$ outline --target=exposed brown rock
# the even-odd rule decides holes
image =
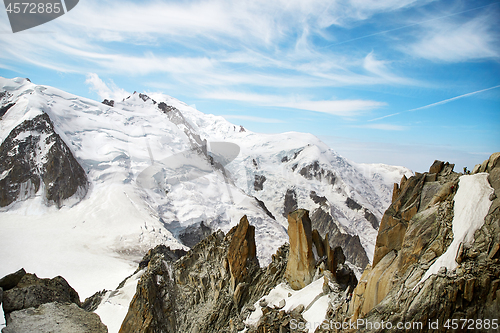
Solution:
[[[157,253],[152,257],[148,263],[148,268],[141,278],[137,285],[136,292],[130,304],[129,309],[119,330],[120,333],[132,332],[137,333],[162,332],[169,333],[176,333],[176,320],[174,308],[175,302],[175,290],[172,286],[173,283],[163,253]]]
[[[377,264],[385,255],[393,250],[399,251],[403,242],[404,237],[408,222],[417,212],[420,206],[420,197],[425,180],[425,174],[417,174],[411,177],[400,188],[401,193],[386,211],[382,219],[377,237],[375,252],[372,266],[375,267]]]
[[[314,229],[312,232],[312,240],[317,252],[319,258],[321,258],[326,255],[325,248],[324,246],[327,245],[329,250],[329,244],[324,244],[324,242],[321,237],[318,231],[319,230]]]
[[[349,315],[354,315],[353,320],[357,320],[358,318],[362,318],[382,300],[383,300],[393,285],[392,278],[398,267],[396,257],[397,259],[396,251],[391,251],[382,259],[376,267],[372,268],[367,268],[360,279],[361,281],[355,289],[353,293],[354,297],[353,306],[349,308]]]
[[[311,221],[307,210],[300,209],[293,212],[288,215],[288,232],[290,244],[290,251],[285,276],[291,287],[296,290],[303,288],[311,282],[314,274],[315,262],[314,256],[312,250],[312,238]]]
[[[399,185],[396,183],[394,183],[393,191],[392,202],[395,202],[396,200],[399,196],[401,192]]]
[[[250,226],[246,215],[241,218],[241,219],[239,224],[235,227],[234,233],[228,250],[227,258],[229,265],[229,269],[231,277],[231,288],[233,292],[240,283],[248,280],[248,275],[252,269],[260,267],[256,256],[255,233],[255,226]]]
[[[482,227],[475,232],[473,242],[460,244],[456,260],[458,265],[456,269],[448,270],[444,267],[423,282],[421,278],[438,257],[444,253],[453,239],[452,224],[454,216],[454,189],[461,174],[453,173],[453,164],[443,163],[442,169],[437,174],[436,180],[427,174],[417,175],[408,180],[406,187],[386,213],[389,218],[385,218],[377,239],[375,254],[383,253],[373,267],[368,267],[364,272],[358,285],[354,291],[352,301],[327,314],[328,318],[336,322],[356,321],[361,318],[366,322],[377,323],[392,323],[393,328],[399,322],[415,323],[420,322],[425,325],[418,332],[448,332],[442,325],[432,328],[425,324],[437,321],[441,324],[448,320],[497,318],[500,311],[500,245],[500,198],[496,195],[490,196],[491,205]],[[489,173],[488,180],[497,193],[500,189],[500,154],[496,153],[483,163],[479,169]],[[358,327],[359,329],[346,332],[388,332],[392,330]],[[402,224],[403,220],[406,226],[391,238],[390,231]],[[420,204],[415,204],[415,199],[420,195]],[[419,180],[421,177],[425,178],[421,188]],[[413,207],[417,208],[416,214],[412,215]],[[410,221],[404,219],[412,214]],[[404,235],[402,243],[399,236]],[[438,198],[431,203],[431,198]],[[328,331],[319,330],[315,333]]]
[[[435,174],[440,173],[443,168],[445,163],[443,161],[435,160],[431,167],[430,167],[429,172],[430,174],[437,173]]]
[[[235,237],[239,238],[239,244],[244,243],[242,235],[250,233],[250,226],[242,219],[241,223],[225,235],[220,231],[213,233],[195,246],[188,253],[176,260],[166,251],[156,248],[146,255],[143,261],[148,263],[142,276],[120,331],[122,333],[169,332],[190,332],[207,333],[240,331],[244,329],[243,320],[249,315],[251,306],[279,283],[283,282],[288,252],[288,244],[284,245],[272,257],[272,261],[267,268],[260,268],[256,265],[248,265],[248,282],[237,283],[235,290],[231,289],[231,277],[228,256],[229,249]]]

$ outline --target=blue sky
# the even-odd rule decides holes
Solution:
[[[500,1],[328,0],[284,0],[114,1],[81,0],[75,8],[58,19],[23,32],[12,34],[5,10],[0,11],[0,75],[6,77],[28,77],[35,83],[49,85],[100,101],[105,98],[120,99],[134,91],[163,92],[196,107],[203,112],[221,115],[254,131],[268,133],[296,131],[313,133],[345,157],[357,162],[404,165],[416,171],[426,171],[436,158],[456,163],[459,171],[465,166],[472,167],[500,148]]]

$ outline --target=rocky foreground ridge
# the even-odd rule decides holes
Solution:
[[[471,175],[464,175],[454,172],[452,164],[435,161],[428,173],[418,174],[408,179],[404,177],[399,185],[395,184],[393,202],[384,215],[378,234],[373,265],[366,268],[353,294],[352,300],[328,312],[328,321],[338,323],[350,323],[360,321],[363,325],[341,331],[380,332],[391,332],[400,324],[408,326],[398,331],[439,332],[453,331],[460,332],[475,330],[483,332],[497,332],[500,309],[500,153],[495,153],[490,158],[474,168]],[[475,218],[482,221],[472,229],[466,224]],[[330,326],[317,332],[340,332]],[[458,238],[469,230],[466,237]],[[479,212],[481,206],[487,208]]]
[[[274,256],[268,267],[260,268],[256,255],[254,226],[249,225],[246,215],[226,236],[221,232],[216,232],[202,241],[181,258],[175,261],[171,260],[170,249],[160,245],[148,253],[149,262],[137,286],[137,291],[130,304],[128,312],[120,328],[120,332],[234,332],[246,329],[250,332],[289,330],[290,320],[294,317],[297,321],[304,322],[300,312],[306,310],[286,312],[275,307],[267,306],[264,296],[279,284],[286,281],[295,289],[300,289],[320,278],[325,278],[325,294],[331,293],[330,284],[338,291],[349,288],[353,289],[357,282],[353,272],[344,263],[345,259],[341,249],[331,249],[328,244],[328,240],[323,240],[316,230],[312,231],[308,211],[298,210],[288,214],[289,224],[290,244],[283,245]],[[245,323],[248,316],[256,310],[256,302],[262,315],[254,327]]]
[[[373,264],[367,266],[359,282],[350,268],[345,263],[345,257],[341,247],[331,248],[327,235],[323,238],[306,210],[295,210],[288,215],[289,242],[279,249],[268,266],[261,269],[256,254],[255,229],[244,215],[238,225],[225,234],[219,231],[208,236],[187,252],[171,249],[161,245],[150,250],[143,259],[134,275],[140,278],[119,332],[384,332],[404,331],[411,332],[451,332],[454,324],[460,325],[455,332],[465,332],[472,328],[484,332],[497,332],[500,306],[500,152],[473,169],[471,176],[453,172],[454,164],[436,161],[428,172],[403,179],[394,188],[392,204],[383,216],[378,233]],[[2,333],[23,332],[19,325],[34,323],[49,323],[38,332],[60,332],[51,327],[62,317],[72,325],[75,321],[88,327],[84,332],[107,332],[97,315],[86,311],[94,311],[103,300],[104,292],[99,292],[81,304],[75,291],[60,276],[49,281],[21,271],[0,281],[7,326]],[[130,276],[111,294],[119,292]]]
[[[27,273],[22,269],[0,279],[0,299],[6,319],[7,327],[2,329],[2,333],[42,332],[61,333],[108,333],[107,327],[101,321],[97,314],[84,310],[85,304],[81,303],[77,292],[69,285],[65,279],[59,276],[52,279],[40,279],[34,274]]]
[[[260,268],[256,255],[255,228],[249,224],[246,216],[226,235],[220,231],[213,233],[188,251],[175,250],[159,245],[147,253],[134,274],[142,274],[119,332],[237,332],[245,329],[249,332],[290,331],[290,321],[306,323],[302,315],[319,297],[331,294],[340,295],[353,290],[357,282],[354,272],[345,264],[345,257],[341,248],[330,249],[327,235],[324,240],[317,230],[312,230],[308,211],[300,209],[289,214],[289,224],[290,244],[283,245],[272,258],[272,262],[265,268]],[[50,323],[45,326],[36,328],[38,332],[52,332],[54,328],[46,327],[57,323],[61,316],[67,318],[71,325],[76,321],[88,328],[85,332],[107,332],[97,315],[90,312],[97,308],[105,293],[99,292],[81,304],[77,293],[60,277],[52,279],[39,279],[34,275],[19,271],[20,278],[5,286],[3,305],[6,316],[7,326],[2,333],[22,332],[31,322]],[[300,304],[289,311],[282,310],[285,306],[285,296],[276,307],[266,303],[265,296],[278,285],[286,283],[291,286],[289,294],[310,284],[313,280],[320,282],[320,291],[316,298],[306,304]],[[247,317],[256,310],[262,313],[254,325],[246,323]],[[88,321],[82,319],[83,313],[87,313]],[[5,278],[12,280],[14,274]],[[36,288],[35,292],[25,288]],[[117,290],[125,285],[126,279]]]

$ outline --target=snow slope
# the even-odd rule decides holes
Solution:
[[[381,165],[357,165],[338,155],[313,135],[293,132],[278,134],[257,134],[234,125],[221,117],[204,114],[169,96],[160,94],[144,95],[135,93],[122,101],[116,101],[113,107],[19,78],[11,80],[0,78],[0,106],[15,103],[0,119],[0,144],[4,141],[12,130],[24,121],[43,113],[48,114],[58,135],[63,139],[87,174],[90,185],[88,195],[79,202],[69,201],[60,209],[45,206],[41,191],[0,209],[1,253],[8,254],[0,257],[0,277],[22,267],[43,277],[63,276],[79,293],[82,300],[100,289],[113,289],[135,270],[137,262],[149,248],[161,243],[174,248],[188,248],[178,239],[185,228],[203,223],[214,230],[221,229],[227,233],[245,214],[256,228],[257,252],[261,266],[266,265],[277,248],[289,239],[286,233],[287,221],[283,214],[285,194],[289,188],[296,192],[298,206],[311,210],[318,207],[309,194],[314,191],[328,200],[331,213],[343,232],[360,235],[363,246],[371,260],[377,232],[361,213],[348,207],[345,201],[350,198],[374,214],[379,220],[390,202],[393,182],[399,182],[402,175],[411,173],[408,169]],[[265,176],[262,191],[255,187],[255,176]],[[253,197],[262,201],[276,219],[271,218]],[[161,102],[169,108],[165,112],[160,109]],[[7,171],[0,170],[0,178]]]
[[[430,267],[417,285],[424,282],[433,274],[437,274],[441,267],[446,267],[448,271],[454,270],[458,265],[455,260],[461,244],[470,245],[474,240],[474,233],[483,226],[485,218],[491,205],[490,196],[494,191],[488,181],[488,173],[481,173],[472,175],[464,175],[460,177],[458,190],[454,198],[454,215],[452,228],[453,232],[453,240],[446,250]]]

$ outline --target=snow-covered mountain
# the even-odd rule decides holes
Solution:
[[[321,216],[323,229],[337,235],[338,241],[345,245],[346,258],[359,266],[372,259],[379,222],[391,199],[393,184],[412,172],[402,167],[356,164],[340,156],[313,135],[303,133],[259,134],[232,124],[221,117],[205,114],[167,95],[135,93],[126,99],[104,104],[18,78],[12,80],[0,78],[0,227],[2,235],[0,277],[22,267],[43,276],[63,275],[83,298],[105,288],[113,290],[121,280],[135,270],[137,262],[147,250],[159,244],[186,249],[217,228],[227,233],[245,214],[255,228],[258,257],[261,265],[267,265],[278,248],[286,241],[287,213],[298,207],[310,210],[312,218]]]

